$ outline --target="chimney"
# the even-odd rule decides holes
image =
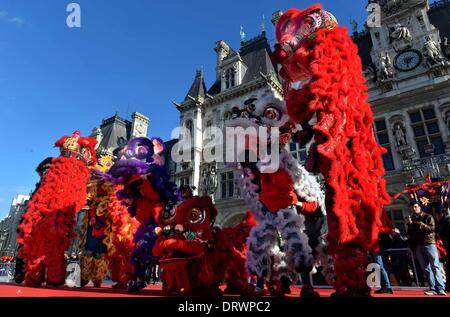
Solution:
[[[230,48],[228,44],[225,41],[221,40],[220,40],[216,42],[216,44],[215,49],[214,49],[217,54],[216,73],[216,74],[217,79],[220,78],[220,69],[223,59],[227,57],[230,52]]]

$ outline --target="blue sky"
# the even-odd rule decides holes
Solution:
[[[221,38],[237,50],[240,42],[239,29],[243,25],[247,40],[259,34],[263,14],[266,18],[266,29],[272,45],[274,37],[270,20],[272,12],[293,7],[307,7],[316,1],[260,0],[248,0],[221,2],[202,0],[153,1],[135,0],[77,0],[81,7],[81,29],[71,29],[66,26],[66,5],[72,1],[52,0],[0,0],[0,116],[2,120],[0,127],[1,142],[0,169],[0,219],[7,214],[12,198],[17,194],[29,193],[38,179],[34,168],[43,158],[59,154],[52,144],[61,136],[69,134],[78,128],[85,136],[105,118],[117,112],[123,117],[129,117],[132,111],[142,112],[151,118],[149,135],[169,139],[171,131],[178,123],[178,114],[171,100],[181,101],[187,93],[197,68],[203,67],[208,87],[215,78],[215,42]],[[341,25],[349,26],[350,16],[357,21],[361,30],[365,16],[365,0],[322,0],[324,7],[334,13]]]

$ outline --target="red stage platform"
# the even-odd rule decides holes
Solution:
[[[10,283],[0,283],[0,297],[162,297],[161,285],[150,285],[146,288],[136,293],[130,293],[125,290],[118,290],[114,289],[108,284],[103,285],[102,288],[95,288],[90,284],[83,288],[76,288],[64,287],[58,288],[44,287],[36,288],[23,286]],[[404,289],[400,290],[394,290],[394,295],[378,295],[374,294],[374,297],[427,297],[422,289]],[[328,288],[324,288],[322,289],[318,289],[318,291],[322,297],[329,297],[335,290]],[[292,287],[292,294],[288,297],[298,297],[299,295],[300,289],[296,287]],[[442,298],[442,296],[431,296],[436,297]]]

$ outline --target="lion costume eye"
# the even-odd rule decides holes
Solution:
[[[264,112],[264,117],[269,120],[275,120],[277,121],[281,119],[281,112],[278,108],[271,106],[270,106],[266,108]]]
[[[176,214],[176,211],[174,207],[173,206],[170,210],[166,209],[162,214],[162,216],[163,220],[168,221],[166,220],[170,220],[174,218]]]
[[[205,218],[205,214],[204,210],[197,208],[193,208],[191,211],[189,222],[193,224],[200,224],[204,222]]]

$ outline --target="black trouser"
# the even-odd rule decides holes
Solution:
[[[450,250],[446,250],[447,254],[445,258],[445,265],[444,265],[446,277],[446,286],[445,284],[446,291],[450,291]]]
[[[328,226],[326,217],[319,208],[315,212],[309,213],[305,215],[305,232],[309,239],[309,246],[311,247],[314,258],[316,257],[316,249],[319,244],[328,231]],[[301,272],[302,284],[305,285],[311,285],[310,270],[309,271]]]
[[[16,257],[15,270],[14,279],[17,284],[21,284],[24,280],[25,274],[25,263],[24,259],[18,256]],[[17,252],[18,254],[21,248],[23,248],[23,244],[19,244]]]

